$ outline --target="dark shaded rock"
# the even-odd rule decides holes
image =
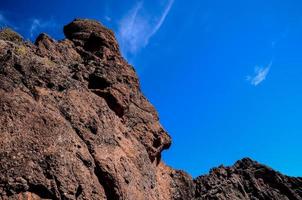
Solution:
[[[80,19],[75,19],[74,21],[64,27],[64,33],[66,37],[75,43],[75,45],[80,46],[86,51],[95,53],[100,56],[103,56],[104,52],[109,49],[116,54],[119,54],[119,48],[112,31],[102,26],[99,22],[94,20]]]
[[[230,167],[225,167],[221,166],[217,168],[212,169],[209,175],[201,176],[194,181],[196,186],[196,191],[195,195],[197,200],[210,200],[214,199],[221,200],[294,200],[302,200],[302,178],[297,178],[285,176],[264,165],[258,163],[248,158],[246,158],[236,162],[234,166]]]

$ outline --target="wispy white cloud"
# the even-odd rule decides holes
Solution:
[[[254,75],[252,76],[247,76],[247,79],[246,79],[251,85],[256,86],[258,85],[265,80],[269,72],[272,65],[272,60],[267,66],[263,67],[256,66],[254,70]]]
[[[30,19],[24,19],[24,22],[27,22],[25,23],[18,23],[11,21],[0,11],[0,27],[9,27],[13,29],[26,36],[27,39],[34,39],[35,36],[42,31],[48,31],[48,29],[54,28],[58,26],[55,20],[54,19],[44,20],[36,18]]]
[[[58,25],[56,23],[55,21],[51,19],[52,20],[44,21],[36,18],[32,20],[29,30],[30,38],[33,38],[37,33],[37,32],[41,31],[40,29],[48,28],[52,28]]]
[[[105,16],[105,20],[109,22],[112,20],[111,17],[107,16]]]
[[[163,13],[160,18],[160,19],[157,23],[153,30],[149,36],[149,38],[153,36],[160,28],[164,22],[168,14],[169,13],[172,6],[174,2],[174,0],[169,0],[169,1]]]
[[[138,2],[130,11],[127,15],[124,16],[120,22],[119,26],[118,37],[122,49],[125,54],[129,53],[133,54],[148,44],[151,37],[156,34],[163,24],[166,18],[169,13],[174,2],[174,0],[168,0],[164,8],[158,13],[154,14],[147,11],[143,8],[144,2],[142,1]]]
[[[30,29],[30,37],[32,38],[33,37],[35,32],[36,32],[37,28],[41,26],[40,20],[36,19],[35,18],[32,22]]]

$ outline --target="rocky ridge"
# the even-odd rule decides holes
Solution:
[[[34,44],[24,41],[20,35],[9,29],[0,30],[0,195],[0,199],[88,199],[131,200],[208,199],[302,199],[302,182],[300,178],[293,178],[282,175],[266,167],[248,159],[240,160],[232,167],[220,167],[212,170],[209,175],[199,177],[194,180],[186,173],[166,166],[161,160],[161,152],[171,146],[171,138],[160,124],[157,112],[141,92],[138,79],[133,67],[126,62],[121,55],[113,33],[95,20],[77,19],[64,27],[65,40],[57,41],[46,34],[40,34]]]
[[[227,167],[221,166],[217,168],[213,168],[208,175],[198,177],[194,180],[196,188],[195,193],[195,198],[199,200],[208,200],[213,199],[226,200],[230,199],[235,200],[298,200],[302,199],[302,178],[297,178],[285,176],[264,165],[258,163],[248,158],[237,161],[232,167]]]

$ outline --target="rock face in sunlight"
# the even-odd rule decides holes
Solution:
[[[46,34],[39,35],[34,44],[24,41],[16,32],[6,29],[0,31],[0,141],[0,199],[54,199],[121,200],[216,199],[302,199],[302,181],[298,178],[290,178],[249,160],[239,161],[234,167],[213,169],[209,175],[200,177],[194,180],[187,173],[167,167],[161,160],[161,152],[170,147],[171,139],[159,122],[157,112],[141,92],[137,76],[133,68],[122,57],[113,33],[96,21],[77,19],[64,27],[65,39],[57,42]]]

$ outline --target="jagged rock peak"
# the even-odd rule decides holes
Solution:
[[[200,176],[194,180],[196,189],[195,192],[195,196],[197,200],[209,200],[213,199],[224,200],[280,200],[302,200],[302,178],[297,178],[285,176],[278,172],[249,158],[244,158],[244,159],[237,161],[233,166],[227,167],[222,166],[212,169],[208,175]]]
[[[105,47],[109,48],[117,53],[118,51],[119,53],[119,48],[113,33],[112,31],[104,27],[102,24],[95,20],[81,19],[75,19],[75,20],[68,24],[69,25],[64,26],[64,33],[66,37],[67,38],[73,41],[77,45],[83,46],[85,50],[95,52],[95,51],[99,51],[101,48]]]

